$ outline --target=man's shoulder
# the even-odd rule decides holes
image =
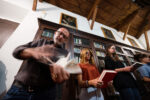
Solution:
[[[148,66],[145,64],[142,65],[142,66],[137,69],[139,71],[147,69]]]

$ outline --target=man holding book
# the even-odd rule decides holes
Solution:
[[[134,55],[134,59],[137,61],[142,63],[143,65],[137,69],[140,73],[140,74],[145,82],[150,82],[150,59],[148,55],[139,53],[139,54]]]
[[[51,41],[44,39],[39,40],[28,43],[24,45],[22,45],[16,48],[13,53],[13,56],[18,59],[25,60],[21,67],[21,68],[15,77],[15,80],[12,86],[6,95],[2,100],[49,100],[55,100],[56,90],[56,83],[61,83],[69,78],[69,74],[67,71],[66,72],[62,66],[55,63],[60,57],[65,56],[66,56],[68,52],[64,49],[62,48],[62,44],[66,43],[69,37],[69,31],[65,28],[60,28],[55,32],[53,40],[55,41]]]

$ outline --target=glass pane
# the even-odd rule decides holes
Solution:
[[[74,49],[74,53],[76,53],[80,54],[80,50],[81,51],[79,47],[75,47]]]
[[[96,48],[105,49],[105,45],[102,43],[94,42],[94,47]]]
[[[106,56],[104,52],[100,51],[96,51],[96,55],[99,57],[105,57]]]
[[[53,38],[54,32],[54,30],[46,29],[44,29],[42,35],[44,37]]]
[[[82,45],[90,45],[90,44],[89,40],[85,39],[82,39]]]
[[[90,45],[90,41],[87,39],[76,37],[74,37],[74,43],[76,44],[85,45],[89,46]]]

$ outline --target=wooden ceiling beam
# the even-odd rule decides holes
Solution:
[[[149,48],[149,42],[147,32],[144,32],[145,40],[147,46],[147,50],[149,50],[150,46]]]
[[[144,20],[139,27],[137,31],[137,35],[135,36],[137,39],[142,35],[145,30],[146,32],[146,28],[149,23],[150,25],[150,19],[148,17],[150,14],[150,9],[149,9],[143,18]]]
[[[37,0],[33,0],[33,5],[32,10],[35,11],[36,11],[37,5]]]
[[[130,25],[136,16],[137,16],[139,9],[138,9],[134,11],[125,18],[123,19],[119,22],[118,23],[115,27],[119,32],[121,30],[121,28],[130,23]]]
[[[39,2],[43,2],[43,0],[39,0]]]
[[[90,20],[91,17],[96,7],[97,7],[101,0],[97,0],[94,2],[94,6],[93,4],[92,8],[89,13],[87,17],[87,20]]]
[[[92,20],[91,26],[90,27],[92,31],[94,24],[96,18],[98,7],[96,7],[94,11],[94,12]]]
[[[126,31],[123,37],[123,39],[124,41],[129,31],[131,23],[128,25],[128,26]]]

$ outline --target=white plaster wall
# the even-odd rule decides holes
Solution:
[[[30,12],[16,30],[11,36],[7,42],[5,43],[1,49],[0,54],[0,61],[5,65],[7,74],[6,75],[6,85],[8,89],[11,85],[14,79],[14,77],[18,71],[20,66],[22,62],[21,60],[16,60],[18,59],[13,58],[12,53],[14,49],[18,46],[26,43],[32,40],[33,40],[34,37],[36,33],[38,28],[38,24],[37,19],[33,13],[34,12]]]
[[[34,12],[32,10],[32,2],[28,0],[4,0],[6,1],[17,5],[18,6],[24,6],[25,9],[29,9],[27,16],[26,16],[17,29],[11,36],[3,46],[0,50],[0,60],[6,67],[6,73],[7,71],[6,78],[6,86],[7,90],[11,85],[13,80],[14,80],[14,76],[15,76],[22,62],[23,61],[17,60],[12,57],[12,53],[15,48],[19,45],[21,45],[33,40],[38,28],[37,17],[43,18],[44,19],[48,21],[53,21],[51,22],[59,23],[60,17],[60,15],[62,12],[75,17],[77,18],[78,28],[78,29],[83,31],[88,32],[91,34],[95,34],[95,35],[104,37],[103,32],[102,34],[101,26],[105,27],[106,28],[111,29],[117,41],[130,45],[129,41],[127,39],[124,41],[122,40],[123,34],[124,33],[118,32],[116,30],[106,26],[99,23],[95,22],[93,30],[90,30],[90,27],[88,23],[87,19],[79,15],[73,13],[66,10],[61,9],[57,7],[43,2],[44,3],[38,3],[37,10],[38,11]],[[143,48],[138,41],[134,37],[130,36],[128,37],[130,37],[136,40],[136,42],[141,46],[139,47]],[[23,4],[25,5],[22,5]]]
[[[0,18],[1,18],[13,21],[19,23],[21,23],[26,15],[27,15],[28,11],[28,10],[22,7],[16,5],[3,0],[0,0]],[[12,0],[11,0],[9,1],[14,1]],[[19,0],[21,1],[23,0]]]

